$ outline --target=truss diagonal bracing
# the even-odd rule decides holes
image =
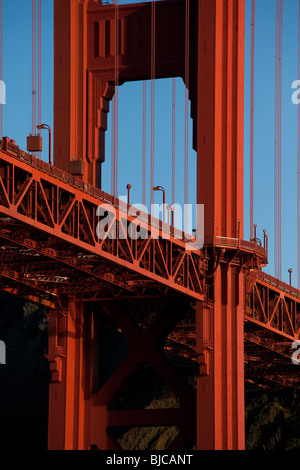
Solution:
[[[21,151],[4,140],[0,157],[0,201],[1,223],[0,233],[2,255],[10,255],[10,263],[2,261],[1,270],[2,278],[10,279],[25,287],[55,295],[80,293],[84,296],[95,297],[101,290],[103,295],[111,295],[112,291],[116,293],[121,289],[128,293],[136,293],[140,290],[162,287],[186,294],[199,300],[204,298],[204,280],[196,272],[204,266],[203,253],[199,250],[190,250],[185,242],[179,238],[182,234],[154,219],[145,214],[138,217],[126,204],[68,174],[48,165],[32,156]],[[25,269],[29,262],[32,269]]]

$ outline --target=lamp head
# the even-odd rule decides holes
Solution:
[[[49,125],[47,124],[42,124],[35,126],[38,127],[36,128],[40,130],[41,129],[46,129],[50,131],[51,129]]]

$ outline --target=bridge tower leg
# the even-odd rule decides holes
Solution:
[[[197,48],[190,45],[190,97],[194,122],[194,147],[197,151],[197,203],[204,204],[205,220],[204,230],[206,246],[212,247],[213,271],[207,304],[197,304],[197,343],[200,371],[197,383],[197,448],[202,449],[242,449],[244,445],[243,309],[244,295],[244,277],[238,252],[232,261],[225,245],[232,238],[243,238],[243,178],[244,26],[245,0],[199,0],[190,4],[195,9],[191,17],[191,42],[198,39]],[[104,158],[103,143],[108,105],[114,90],[105,84],[113,82],[112,55],[106,51],[113,51],[112,35],[105,34],[107,23],[113,24],[113,16],[96,1],[55,0],[55,125],[54,160],[56,165],[66,170],[73,160],[83,159],[85,166],[81,171],[84,181],[100,186],[100,178],[96,170]],[[83,336],[79,332],[84,323],[82,306],[70,302],[67,316],[61,318],[59,327],[66,327],[66,345],[55,344],[55,355],[50,359],[54,375],[61,375],[61,382],[53,383],[50,395],[50,408],[59,410],[50,419],[52,448],[76,448],[82,440],[79,423],[88,423],[88,414],[79,381],[89,372],[82,369]],[[149,27],[150,10],[147,4],[132,6],[132,12],[122,16],[123,31],[131,31],[120,36],[123,68],[120,73],[120,81],[150,78],[150,60],[147,55],[149,39],[139,21],[130,21],[130,15],[139,14]],[[174,13],[175,19],[169,23],[170,29],[176,27],[162,48],[156,47],[160,55],[156,70],[157,78],[172,76],[185,76],[184,47],[174,47],[179,37],[184,38],[184,16],[185,0],[177,2],[157,2],[157,16],[161,8],[160,27],[165,32],[167,19]],[[139,44],[142,50],[137,68],[135,55],[130,55],[130,44]],[[214,247],[220,239],[225,246],[221,258],[214,257]]]
[[[239,0],[232,1],[200,2],[198,25],[198,102],[197,125],[198,177],[198,203],[204,204],[205,212],[205,244],[213,246],[218,242],[224,245],[233,238],[242,237],[243,217],[243,122],[244,88],[244,25],[245,3]],[[241,260],[237,252],[233,265],[224,248],[221,260],[217,259],[212,248],[215,273],[211,281],[208,304],[199,304],[197,308],[197,345],[199,357],[200,373],[197,386],[197,449],[243,449],[245,444],[244,439],[244,352],[243,346],[244,336],[243,326],[244,312],[244,275],[241,269]]]
[[[48,450],[89,450],[94,446],[101,450],[118,450],[120,447],[108,430],[118,427],[177,426],[179,431],[171,444],[173,450],[191,448],[195,441],[195,391],[174,369],[164,355],[162,345],[168,334],[189,309],[190,301],[185,297],[174,299],[160,300],[155,320],[150,326],[141,328],[130,314],[128,308],[117,301],[101,302],[87,305],[74,301],[70,301],[66,310],[59,316],[53,311],[49,316],[49,334],[48,359],[50,364],[51,378],[49,397]],[[146,364],[151,367],[176,395],[180,401],[180,407],[141,409],[122,409],[111,405],[119,390],[135,371]],[[100,353],[101,345],[103,341],[103,332],[110,335],[99,318],[104,315],[110,326],[114,324],[116,328],[110,331],[122,331],[128,340],[129,348],[119,365],[114,370],[114,362],[120,351],[115,354],[115,344],[109,346],[114,357],[103,358]],[[107,360],[111,363],[107,370],[101,366]],[[119,338],[118,350],[122,349]],[[141,306],[144,302],[140,300],[137,305]],[[104,384],[99,385],[104,378]],[[129,393],[136,393],[134,389]]]
[[[199,369],[199,374],[197,378],[197,450],[243,450],[245,445],[244,392],[244,336],[243,332],[244,314],[244,275],[241,276],[239,267],[222,264],[218,269],[215,276],[214,291],[214,304],[212,306],[198,302],[196,315],[197,321],[197,346]]]
[[[90,317],[88,308],[80,302],[72,301],[68,303],[68,308],[59,315],[54,310],[49,316],[49,333],[48,358],[50,365],[51,376],[49,392],[48,450],[62,450],[85,449],[88,441],[87,431],[89,427],[88,422],[88,395],[90,379],[89,375],[90,371],[88,367],[89,341],[85,341],[90,336]]]

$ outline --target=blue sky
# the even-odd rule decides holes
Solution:
[[[275,68],[275,20],[276,4],[275,0],[256,0],[256,7],[255,82],[254,167],[254,220],[261,234],[264,227],[270,235],[269,256],[269,266],[265,269],[270,274],[274,275],[274,124]],[[293,285],[297,285],[297,136],[297,108],[291,101],[292,91],[291,86],[293,81],[298,79],[298,0],[289,0],[283,2],[283,47],[282,125],[282,280],[288,282],[288,268],[293,268]],[[245,237],[248,238],[249,230],[249,164],[250,70],[251,1],[247,0],[246,5],[246,39],[245,62],[245,183],[244,187],[245,203]]]
[[[275,18],[276,0],[256,0],[255,104],[254,191],[254,220],[258,227],[258,236],[262,236],[262,230],[266,228],[270,238],[268,273],[274,275],[274,226],[274,100],[275,46]],[[283,23],[282,161],[282,279],[288,283],[288,268],[293,267],[293,285],[297,284],[297,203],[297,123],[296,118],[297,108],[291,101],[293,80],[297,80],[298,40],[298,0],[285,0],[284,4]],[[6,103],[3,108],[4,121],[3,128],[4,134],[14,139],[21,148],[26,149],[26,137],[31,131],[31,0],[3,0],[4,78],[6,85]],[[126,195],[126,183],[132,184],[131,202],[140,202],[142,198],[141,184],[142,178],[142,82],[124,84],[119,89],[119,195]],[[171,118],[172,95],[171,80],[160,80],[156,82],[155,174],[155,185],[165,186],[168,204],[171,202]],[[42,54],[42,121],[53,127],[53,0],[42,0]],[[244,237],[249,240],[249,166],[250,64],[251,0],[246,0],[245,97],[245,175],[244,179],[245,219]],[[176,79],[176,201],[183,203],[184,107],[184,89],[182,80]],[[107,159],[103,169],[103,189],[110,193],[111,181],[110,159],[111,145],[111,119],[109,115],[106,144]],[[196,172],[196,153],[190,148],[189,153],[189,202],[195,202]],[[148,83],[147,110],[147,142],[150,143],[150,83]],[[47,150],[48,134],[44,131],[44,143],[43,159],[47,160]],[[149,177],[150,148],[148,144],[147,150],[148,172]],[[192,122],[189,123],[189,143],[192,138]],[[156,193],[155,202],[161,203],[161,193]],[[147,196],[149,200],[150,189],[148,181]]]

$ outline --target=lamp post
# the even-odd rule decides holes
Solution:
[[[264,239],[264,249],[266,246],[266,229],[263,229]]]
[[[127,184],[126,189],[127,187],[127,195],[128,201],[127,199],[127,204],[130,205],[130,190],[132,186],[133,185]]]
[[[254,224],[254,242],[257,243],[257,224]]]
[[[157,187],[153,187],[153,191],[162,191],[163,193],[163,222],[165,222],[165,202],[166,204],[165,195],[165,189],[161,186],[155,186]]]
[[[289,275],[289,281],[291,287],[292,284],[292,272],[293,272],[292,268],[290,268],[288,269]]]
[[[49,125],[45,124],[42,124],[37,126],[37,129],[47,129],[49,133],[49,164],[52,165],[51,160],[51,129]]]

